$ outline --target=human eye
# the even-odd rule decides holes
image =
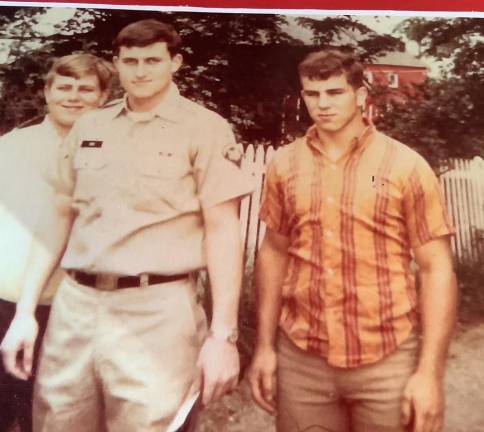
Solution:
[[[319,93],[318,91],[308,90],[302,90],[302,93],[303,97],[310,98],[317,98],[319,97]]]
[[[331,96],[335,96],[340,95],[345,93],[345,90],[343,89],[337,88],[339,89],[331,89],[327,91],[327,94]]]
[[[81,86],[79,89],[80,92],[83,93],[91,93],[95,91],[95,88],[90,86]]]
[[[161,59],[157,57],[150,57],[146,59],[146,63],[149,65],[155,65],[161,62]]]
[[[70,91],[72,88],[72,86],[68,85],[57,85],[55,88],[59,91],[66,92]]]
[[[133,58],[129,58],[129,57],[127,58],[123,58],[122,63],[128,66],[135,66],[137,64],[137,60]]]

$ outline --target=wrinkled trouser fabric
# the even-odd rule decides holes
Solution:
[[[328,365],[325,359],[301,350],[281,331],[278,337],[277,409],[277,432],[404,432],[401,422],[400,405],[404,387],[416,367],[419,339],[414,333],[392,353],[376,363],[351,369],[337,368]]]
[[[186,280],[142,287],[103,291],[81,285],[66,275],[55,297],[40,359],[39,369],[34,391],[34,432],[96,432],[103,431],[128,432],[160,432],[165,431],[184,399],[199,389],[199,375],[195,365],[206,330],[206,321],[203,309],[197,300],[195,282],[192,277]]]

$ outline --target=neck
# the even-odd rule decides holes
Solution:
[[[128,94],[128,105],[130,110],[136,112],[147,112],[151,111],[165,98],[168,93],[170,86],[167,86],[158,93],[149,97],[143,98]]]
[[[47,116],[49,119],[54,128],[60,137],[62,138],[66,137],[71,129],[71,126],[67,126],[57,122],[48,114]]]
[[[338,156],[345,153],[351,146],[353,142],[353,140],[361,135],[366,126],[361,115],[356,115],[347,125],[336,131],[330,131],[319,128],[316,124],[317,133],[320,140],[323,144],[324,149],[328,152]]]

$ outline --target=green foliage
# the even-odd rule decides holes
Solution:
[[[428,160],[432,166],[437,167],[446,159],[454,157],[472,157],[477,155],[484,156],[484,138],[482,124],[475,119],[475,107],[470,99],[469,90],[462,80],[454,78],[443,81],[430,80],[418,88],[416,93],[404,104],[395,101],[382,103],[379,107],[380,114],[376,124],[380,130],[412,147]]]
[[[402,41],[392,36],[379,34],[369,28],[360,22],[349,16],[338,16],[318,19],[303,17],[297,19],[298,23],[307,28],[312,30],[313,34],[313,44],[320,47],[330,46],[358,53],[362,61],[368,61],[376,55],[383,52],[390,51],[403,51],[404,45]]]
[[[295,21],[313,33],[312,44],[307,46],[284,31],[288,23],[285,16],[265,14],[224,14],[86,9],[77,9],[73,17],[57,25],[55,34],[43,34],[36,25],[48,8],[1,7],[0,30],[5,38],[11,38],[9,62],[0,66],[0,134],[43,112],[43,76],[55,57],[78,51],[86,51],[110,59],[112,40],[122,27],[140,19],[153,18],[172,23],[184,39],[184,66],[175,79],[183,94],[218,112],[232,122],[240,141],[247,143],[268,142],[278,145],[303,132],[309,121],[305,114],[299,120],[294,109],[299,90],[296,65],[308,50],[328,46],[356,50],[365,61],[370,61],[378,53],[403,49],[403,43],[394,37],[376,33],[350,16],[338,16],[313,18],[299,17]],[[483,153],[484,80],[482,70],[484,51],[482,39],[482,19],[464,18],[427,20],[415,18],[402,22],[399,31],[420,44],[422,54],[443,58],[450,54],[451,62],[445,79],[428,82],[419,89],[420,97],[411,97],[407,104],[385,103],[378,108],[383,114],[378,125],[384,131],[417,149],[435,165],[449,156],[472,156]]]
[[[51,58],[76,51],[87,51],[107,58],[111,57],[111,42],[120,29],[132,22],[149,17],[171,23],[178,29],[184,40],[183,52],[185,65],[175,78],[183,94],[215,110],[230,120],[241,142],[270,142],[277,145],[286,137],[281,129],[285,97],[298,94],[298,81],[296,73],[296,64],[310,47],[303,47],[301,41],[292,37],[284,31],[287,21],[284,16],[265,14],[223,14],[112,10],[96,9],[78,9],[72,18],[58,25],[56,35],[44,35],[35,30],[35,25],[48,8],[2,8],[6,13],[0,24],[0,31],[15,39],[11,52],[11,62],[0,67],[1,88],[0,111],[0,133],[43,111],[42,94],[42,77],[51,64]],[[318,21],[300,21],[315,31],[314,43],[321,46],[326,29],[330,29],[335,43],[352,35],[352,43],[344,46],[355,46],[359,35],[364,52],[369,56],[382,50],[400,45],[395,38],[380,36],[348,17],[329,17]]]
[[[410,39],[419,44],[422,55],[431,56],[438,60],[443,60],[446,64],[441,80],[428,80],[406,104],[389,103],[379,107],[382,114],[378,126],[392,136],[410,145],[422,154],[436,167],[442,159],[450,157],[472,157],[476,155],[484,156],[484,123],[482,119],[484,115],[484,72],[482,68],[484,61],[484,19],[475,18],[434,19],[413,18],[403,22],[398,29]]]

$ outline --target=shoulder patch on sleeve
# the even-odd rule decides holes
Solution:
[[[227,160],[233,163],[238,167],[241,168],[243,156],[243,153],[240,145],[236,144],[228,144],[223,148],[222,153],[223,157]]]

